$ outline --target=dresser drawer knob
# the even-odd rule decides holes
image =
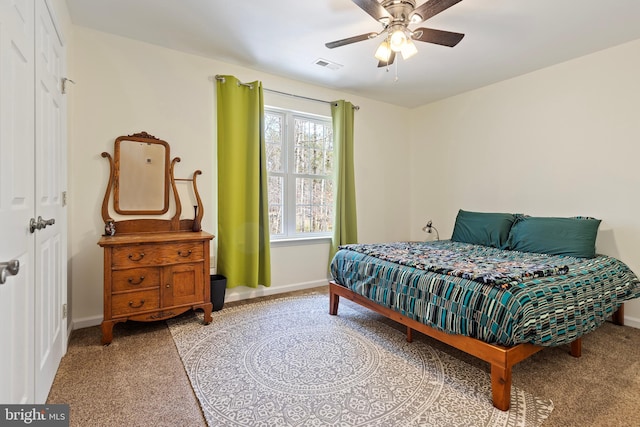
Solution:
[[[143,259],[145,255],[144,253],[139,253],[138,257],[136,258],[135,259],[133,254],[129,254],[128,257],[131,261],[139,261]]]
[[[133,301],[129,301],[129,306],[132,308],[140,308],[144,305],[145,301],[143,298],[138,305],[134,305],[134,303]]]
[[[190,250],[187,251],[189,252],[178,251],[178,255],[182,257],[187,257],[191,255],[192,251]]]
[[[145,277],[146,276],[140,276],[139,280],[136,282],[134,282],[134,278],[129,278],[128,281],[131,285],[138,285],[142,283]]]

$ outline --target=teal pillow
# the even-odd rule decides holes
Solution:
[[[530,252],[554,255],[563,255],[584,258],[595,258],[595,244],[598,228],[601,220],[585,217],[564,218],[552,217],[537,217],[519,216],[511,229],[507,245],[508,249],[524,252]]]
[[[510,230],[515,220],[516,216],[508,213],[494,213],[474,212],[459,210],[451,239],[452,241],[475,244],[498,248],[503,248],[507,242]]]

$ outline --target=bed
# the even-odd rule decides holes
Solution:
[[[340,296],[344,297],[407,326],[407,340],[412,341],[412,332],[416,330],[486,361],[491,365],[492,400],[495,408],[509,410],[512,366],[548,346],[568,345],[573,356],[581,356],[581,337],[597,328],[610,318],[616,323],[623,324],[624,301],[640,296],[640,281],[627,265],[615,258],[595,253],[595,240],[600,220],[584,217],[562,218],[542,218],[511,214],[470,212],[460,210],[451,239],[431,242],[398,242],[375,244],[342,245],[331,262],[330,303],[329,314],[337,315]]]

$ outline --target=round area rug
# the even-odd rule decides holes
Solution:
[[[337,317],[328,314],[328,295],[278,299],[228,308],[214,314],[214,322],[205,327],[193,315],[167,321],[195,392],[210,426],[522,426],[539,426],[554,408],[551,402],[535,398],[513,387],[511,410],[503,413],[492,406],[490,380],[487,373],[432,348],[417,338],[407,344],[404,334],[374,319],[373,315],[349,308],[348,304],[342,303]]]

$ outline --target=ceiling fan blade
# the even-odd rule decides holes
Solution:
[[[412,39],[424,42],[437,44],[444,46],[453,47],[459,43],[464,36],[464,34],[427,28],[417,28],[413,33]]]
[[[392,19],[392,17],[386,9],[376,0],[353,0],[354,3],[371,16],[375,19],[379,21],[384,18]]]
[[[357,42],[363,41],[377,36],[379,33],[368,33],[364,34],[355,36],[331,42],[325,44],[326,47],[331,49],[342,46]]]
[[[394,60],[395,60],[396,52],[392,51],[389,57],[389,60],[385,62],[386,61],[379,61],[378,66],[378,68],[385,67],[389,65],[393,64]]]
[[[412,16],[419,15],[421,19],[413,22],[419,22],[424,21],[438,14],[456,4],[462,0],[430,0],[413,10]]]

